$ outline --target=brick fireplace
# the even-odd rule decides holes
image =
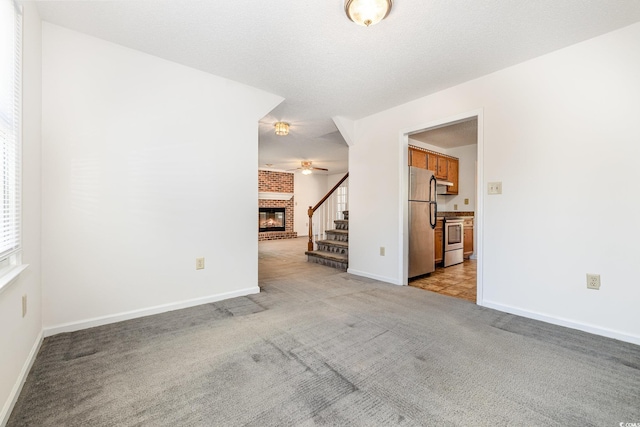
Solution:
[[[288,200],[287,196],[276,196],[276,198],[259,198],[259,208],[285,208],[284,223],[284,231],[258,231],[258,241],[269,240],[288,239],[297,237],[297,233],[293,231],[294,225],[294,200],[292,195]],[[258,175],[259,181],[258,185],[260,193],[268,195],[271,193],[288,194],[293,194],[294,188],[293,173],[288,173],[263,170],[259,170]],[[260,228],[260,220],[258,220],[258,228]],[[255,215],[260,215],[257,211]]]

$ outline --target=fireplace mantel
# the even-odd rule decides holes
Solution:
[[[258,199],[261,200],[289,200],[295,195],[292,193],[269,192],[259,192],[258,195]]]

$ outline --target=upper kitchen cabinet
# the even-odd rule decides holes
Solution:
[[[435,176],[438,180],[451,182],[453,185],[446,187],[446,194],[457,195],[458,191],[459,158],[448,156],[430,151],[417,147],[409,146],[409,158],[408,160],[409,166],[413,166],[426,169],[433,171]]]
[[[459,159],[449,158],[447,160],[448,169],[447,176],[447,180],[453,184],[453,185],[447,187],[447,194],[451,194],[458,195],[458,191]]]
[[[413,166],[425,169],[427,169],[427,153],[425,152],[413,149],[410,146],[409,151],[409,166]]]
[[[448,159],[445,157],[438,155],[437,156],[437,167],[435,171],[435,175],[437,179],[443,180],[447,180],[448,178]]]
[[[435,172],[436,171],[438,166],[437,165],[439,156],[435,154],[429,154],[428,157],[428,165],[427,169],[428,169]]]

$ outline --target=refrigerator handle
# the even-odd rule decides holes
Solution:
[[[431,209],[429,209],[430,217],[430,225],[432,229],[436,229],[437,215],[437,200],[431,200],[431,196],[436,197],[436,185],[437,185],[435,176],[431,175],[429,190],[430,191],[429,196],[430,202],[428,202],[434,206],[434,213],[432,218],[431,215]]]
[[[434,229],[436,228],[437,218],[438,209],[437,208],[437,204],[436,202],[432,202],[434,205],[434,216],[433,221],[431,225],[432,229]]]

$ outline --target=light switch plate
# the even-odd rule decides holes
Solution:
[[[501,194],[502,194],[502,182],[489,182],[488,185],[488,194],[492,195]]]

